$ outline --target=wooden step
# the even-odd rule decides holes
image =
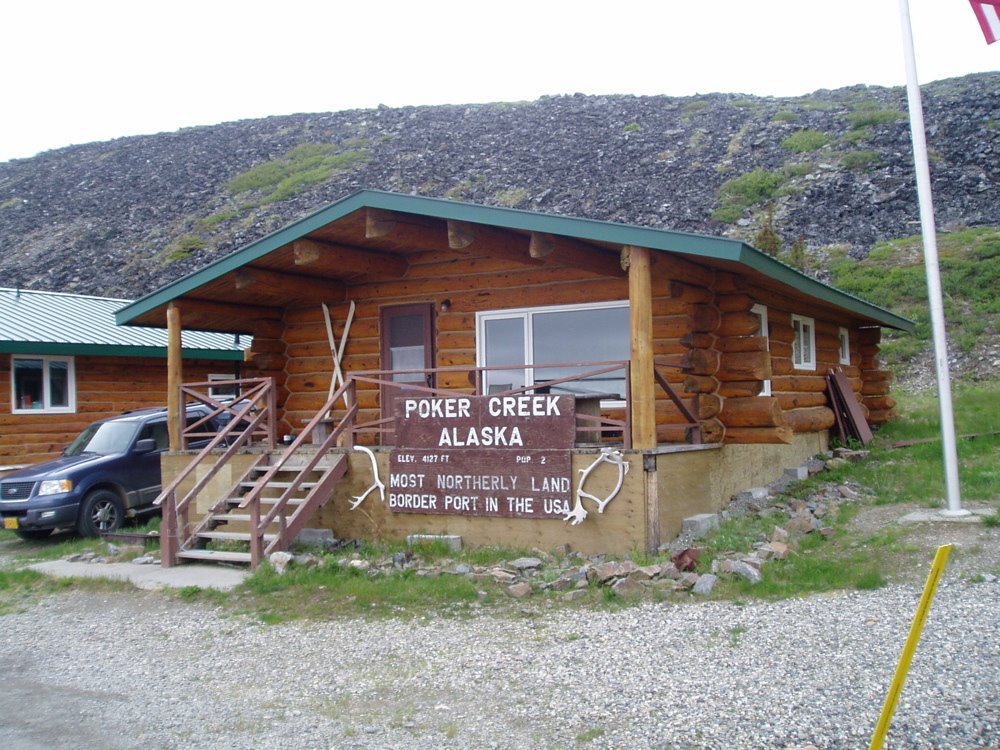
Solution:
[[[197,560],[216,562],[228,562],[251,563],[251,556],[249,552],[216,551],[210,550],[180,550],[177,554],[178,558]]]
[[[225,522],[251,522],[251,518],[250,514],[238,513],[217,513],[211,515],[211,518],[216,521]],[[276,516],[270,523],[277,523],[280,519]]]
[[[277,503],[280,498],[276,497],[263,497],[259,498],[261,505],[273,505]],[[290,506],[296,506],[301,505],[305,502],[305,498],[293,498],[295,497],[287,499],[286,504]],[[244,497],[230,497],[226,499],[230,506],[237,506],[243,501]]]
[[[198,532],[195,536],[199,538],[216,540],[249,542],[250,538],[250,533],[238,532],[214,531],[206,531]],[[265,534],[263,538],[267,543],[277,538],[278,534]]]
[[[266,486],[269,488],[278,489],[287,489],[291,487],[293,482],[269,481]],[[317,482],[307,482],[299,483],[297,490],[309,490],[316,486]],[[246,489],[251,489],[255,487],[257,483],[251,482],[241,482],[240,486]]]

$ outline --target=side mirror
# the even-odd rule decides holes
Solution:
[[[137,441],[133,450],[133,452],[139,454],[153,452],[156,448],[156,441],[152,438],[145,438]]]

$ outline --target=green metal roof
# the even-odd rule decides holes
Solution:
[[[128,305],[116,313],[117,323],[123,324],[278,249],[360,209],[372,208],[442,219],[482,224],[509,229],[558,235],[588,241],[645,247],[658,251],[684,255],[695,261],[736,263],[817,299],[886,326],[911,331],[915,327],[913,322],[804,274],[741,241],[704,235],[470,203],[364,189],[352,194],[245,247]]]
[[[131,301],[110,298],[18,289],[0,288],[0,353],[70,355],[129,356],[163,358],[167,357],[167,333],[164,329],[141,327],[120,327],[115,324],[114,312]],[[249,337],[244,337],[240,346],[233,335],[184,330],[182,334],[183,357],[193,359],[243,360],[243,347],[249,345]]]

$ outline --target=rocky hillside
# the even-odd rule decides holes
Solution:
[[[875,241],[920,232],[904,89],[861,86],[791,98],[765,98],[723,93],[693,98],[561,95],[530,102],[375,109],[272,117],[71,147],[0,165],[0,285],[135,298],[360,188],[375,188],[755,240],[761,224],[772,223],[785,254],[794,246],[819,258],[829,245],[846,246],[853,257],[864,257]],[[1000,126],[1000,74],[983,74],[926,85],[924,101],[938,228],[1000,224]]]

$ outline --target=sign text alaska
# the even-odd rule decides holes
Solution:
[[[575,402],[572,396],[543,394],[521,394],[504,396],[397,398],[395,402],[396,442],[390,457],[388,507],[395,512],[531,518],[565,518],[572,508],[571,455],[576,433]]]

